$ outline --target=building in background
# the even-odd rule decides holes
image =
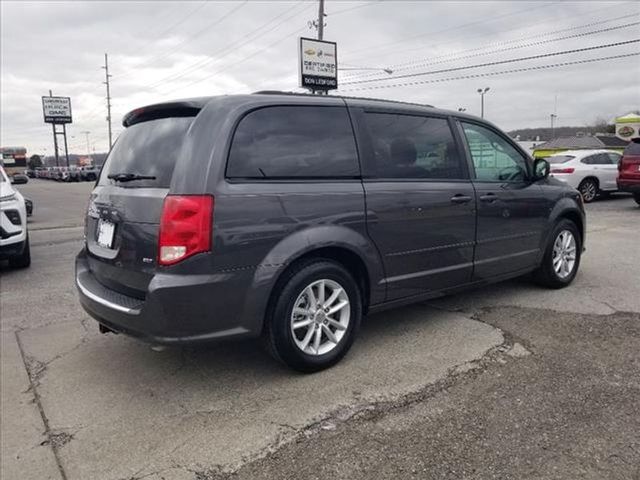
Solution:
[[[535,147],[532,155],[536,158],[546,158],[564,151],[571,150],[592,149],[603,149],[615,151],[622,153],[629,140],[624,140],[612,135],[577,135],[569,137],[560,137],[540,144]]]
[[[27,166],[27,151],[25,147],[0,147],[0,162],[8,175],[12,175],[16,173],[26,170]]]

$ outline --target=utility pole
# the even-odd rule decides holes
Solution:
[[[106,52],[104,55],[105,59],[105,63],[103,67],[102,67],[105,71],[105,77],[106,81],[102,83],[106,84],[107,114],[108,130],[109,144],[109,150],[111,150],[112,144],[112,137],[111,114],[111,105],[110,86],[109,79],[112,75],[109,74],[108,65],[108,56]]]
[[[59,166],[59,156],[58,152],[57,133],[55,125],[55,123],[52,123],[53,134],[54,140],[54,150],[56,166]],[[49,96],[52,97],[53,96],[52,91],[50,88],[49,92]]]
[[[324,0],[319,0],[318,26],[317,37],[318,40],[323,40],[324,26],[324,16],[325,18],[324,9]]]
[[[90,157],[90,147],[89,134],[92,132],[88,131],[84,131],[80,132],[83,133],[86,137],[87,153],[87,157]]]
[[[551,139],[552,141],[555,137],[554,122],[554,121],[557,117],[558,116],[554,113],[552,113],[551,115],[550,113],[551,131]]]

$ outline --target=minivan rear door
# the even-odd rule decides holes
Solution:
[[[152,118],[129,126],[120,136],[108,156],[97,185],[91,195],[87,214],[86,231],[86,242],[90,269],[96,278],[107,287],[127,295],[142,298],[156,267],[159,225],[164,199],[169,190],[175,165],[183,145],[186,134],[194,118],[193,111],[190,116],[163,116],[156,112]]]

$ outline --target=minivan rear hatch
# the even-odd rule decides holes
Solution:
[[[158,246],[158,233],[164,199],[168,193],[176,164],[184,145],[188,130],[199,110],[192,106],[174,106],[167,104],[168,108],[156,108],[135,110],[126,116],[123,123],[127,128],[119,137],[108,156],[96,187],[91,195],[86,218],[86,240],[89,268],[97,280],[106,287],[127,295],[143,299],[149,283],[156,269]]]

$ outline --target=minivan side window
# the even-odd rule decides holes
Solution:
[[[527,177],[527,159],[513,146],[505,139],[488,128],[474,124],[462,123],[473,162],[477,180],[501,182],[510,181],[524,181]]]
[[[463,167],[463,159],[457,148],[447,119],[436,117],[366,112],[365,119],[373,148],[372,156],[367,159],[366,176],[381,178],[410,179],[467,179],[466,171]]]
[[[234,134],[228,160],[226,174],[228,178],[261,179],[313,178],[351,178],[360,176],[355,140],[347,109],[342,107],[288,106],[265,107],[251,112],[240,121]]]

